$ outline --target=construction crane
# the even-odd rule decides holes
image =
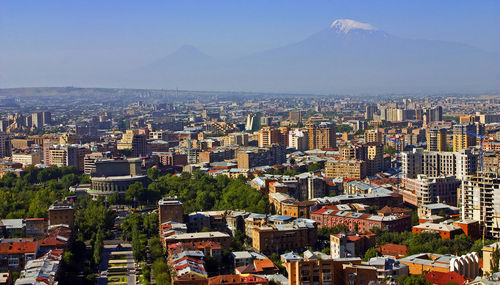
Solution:
[[[397,147],[396,158],[396,164],[397,186],[397,190],[398,194],[400,190],[400,180],[399,165],[398,161],[399,157],[399,151],[401,147],[400,146],[401,142],[397,139],[392,138],[385,136],[385,139],[393,142],[396,143]]]
[[[479,171],[482,171],[483,161],[483,142],[486,137],[482,135],[476,133],[470,132],[466,132],[466,134],[474,136],[480,139],[480,154],[479,167]]]

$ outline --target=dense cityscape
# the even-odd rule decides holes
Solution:
[[[500,95],[463,95],[362,97],[356,96],[129,89],[51,87],[0,89],[0,284],[371,284],[500,284]]]

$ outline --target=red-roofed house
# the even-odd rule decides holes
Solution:
[[[453,282],[459,285],[461,285],[466,284],[467,280],[465,277],[454,271],[449,272],[445,272],[431,271],[425,275],[424,278],[429,282],[436,285],[443,285],[450,284]]]
[[[175,285],[181,284],[192,285],[207,285],[208,281],[206,277],[202,276],[192,273],[188,273],[180,276],[173,276],[172,279],[172,284]]]
[[[36,257],[39,247],[37,242],[14,242],[10,243],[0,243],[0,271],[8,271],[6,270],[18,271],[22,269],[27,261],[37,258]]]
[[[241,285],[250,284],[261,285],[265,285],[269,284],[267,280],[267,279],[249,274],[239,275],[235,274],[233,275],[222,275],[209,278],[208,283],[210,285],[223,285],[221,284],[228,285]]]
[[[239,274],[274,274],[278,272],[279,270],[275,264],[268,258],[264,258],[266,259],[256,259],[252,261],[254,262],[246,266],[242,266],[235,269],[236,273]]]
[[[408,247],[404,245],[390,244],[386,244],[377,248],[377,251],[381,253],[382,255],[387,256],[392,256],[396,258],[399,258],[407,255],[408,253]]]

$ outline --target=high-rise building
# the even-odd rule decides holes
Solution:
[[[481,172],[476,175],[469,175],[465,177],[462,183],[461,196],[462,218],[479,221],[484,229],[486,237],[492,239],[500,239],[500,177],[498,173],[490,172]]]
[[[9,157],[11,156],[12,149],[11,144],[11,140],[8,134],[0,133],[0,158]]]
[[[378,130],[379,129],[375,129],[373,130],[366,130],[365,133],[365,141],[366,143],[370,143],[374,142],[382,144],[384,143],[383,138],[383,133]]]
[[[158,201],[159,211],[159,224],[172,221],[173,222],[183,223],[183,205],[181,201],[176,197],[165,197]]]
[[[335,125],[331,123],[327,122],[322,122],[317,125],[310,124],[309,129],[309,149],[331,149],[336,147],[336,138]]]
[[[289,119],[290,123],[295,124],[301,123],[302,121],[302,111],[298,110],[294,110],[289,112]]]
[[[282,127],[278,129],[266,126],[261,129],[258,134],[258,146],[261,147],[269,147],[275,144],[279,145],[288,146],[288,130],[286,127]]]
[[[261,120],[260,122],[261,115],[260,113],[256,113],[254,114],[248,114],[246,121],[245,128],[245,129],[247,132],[251,132],[258,131],[261,127]]]
[[[366,165],[366,161],[348,160],[328,160],[325,165],[325,177],[335,178],[340,177],[346,178],[361,179],[365,178],[367,174]]]
[[[368,143],[362,146],[366,149],[365,154],[366,152],[367,171],[367,175],[375,175],[375,174],[383,171],[384,169],[384,159],[383,146],[382,144],[373,142],[374,143]]]
[[[77,171],[83,172],[85,168],[85,155],[91,152],[90,150],[82,146],[72,145],[55,145],[47,148],[47,160],[43,162],[49,166],[55,165],[59,167],[66,166],[74,166]]]
[[[120,141],[117,144],[117,150],[123,150],[128,149],[132,151],[131,154],[132,157],[137,157],[144,156],[150,154],[148,149],[147,140],[147,136],[144,134],[139,134],[138,130],[127,130]]]
[[[45,112],[42,112],[43,120],[43,125],[51,125],[52,123],[52,119],[51,112],[47,111],[43,111]]]
[[[41,112],[36,112],[31,115],[31,119],[32,127],[33,128],[37,129],[43,127],[43,113]]]
[[[457,189],[461,186],[461,181],[456,179],[454,176],[428,177],[424,175],[418,175],[416,179],[405,178],[402,182],[403,191],[408,191],[412,193],[417,197],[415,206],[419,206],[437,203],[443,203],[448,205],[457,206]]]
[[[373,116],[377,111],[377,106],[375,105],[369,105],[365,107],[365,119],[368,120],[373,120]]]
[[[437,106],[428,110],[428,122],[441,121],[442,121],[442,118],[443,110],[441,106]]]
[[[447,150],[446,131],[446,129],[442,128],[433,128],[427,130],[427,150],[430,151],[436,151],[443,152]]]
[[[289,141],[288,145],[295,148],[296,150],[300,151],[304,151],[309,149],[309,138],[307,130],[303,130],[296,129],[290,132],[289,133]]]
[[[464,149],[457,152],[448,152],[426,151],[421,148],[416,148],[411,151],[401,153],[402,177],[405,178],[416,178],[418,174],[423,174],[429,177],[447,176],[452,175],[460,180],[467,175],[474,174],[477,170],[478,154],[470,149]]]
[[[347,280],[353,279],[353,276],[346,276],[342,265],[361,265],[361,258],[348,258],[328,259],[320,257],[313,253],[306,251],[303,258],[296,260],[292,260],[284,264],[288,273],[289,285],[310,284],[326,285],[329,284],[368,284],[366,283],[351,283]],[[365,273],[362,274],[366,281],[371,280],[376,280],[376,271],[373,271],[373,275]]]
[[[286,149],[284,146],[274,145],[268,148],[249,149],[238,151],[237,156],[238,168],[243,169],[249,169],[261,166],[280,164],[286,162]]]
[[[453,151],[456,152],[462,149],[465,149],[471,146],[475,146],[476,144],[476,137],[470,133],[476,133],[476,126],[473,124],[460,124],[458,125],[454,125],[453,128]]]

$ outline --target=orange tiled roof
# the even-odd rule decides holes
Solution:
[[[35,241],[31,242],[20,242],[4,243],[0,243],[0,254],[10,255],[12,254],[16,254],[35,253],[38,249],[38,243]]]

